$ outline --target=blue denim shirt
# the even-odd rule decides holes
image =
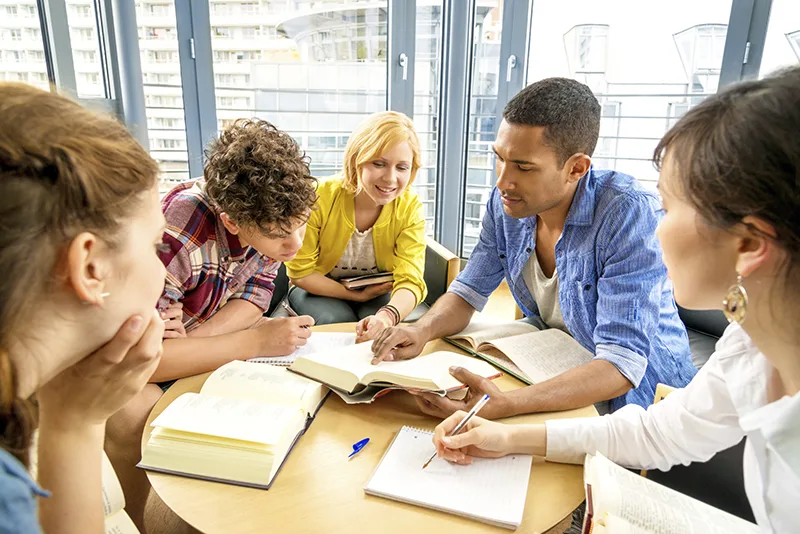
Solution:
[[[592,168],[580,181],[566,220],[563,232],[555,247],[556,268],[559,278],[559,301],[566,326],[574,338],[598,359],[609,361],[633,384],[634,389],[611,401],[612,411],[632,402],[645,407],[652,403],[656,385],[660,382],[677,387],[684,387],[697,372],[692,364],[686,331],[679,317],[655,232],[660,204],[655,195],[646,191],[631,177],[617,172],[596,170]],[[479,240],[466,266],[448,289],[480,311],[505,276],[517,304],[527,316],[539,314],[538,308],[523,278],[524,267],[536,245],[536,217],[516,219],[504,213],[498,190],[494,189],[487,204]]]
[[[0,533],[7,534],[41,534],[38,518],[37,505],[35,496],[49,496],[49,493],[42,490],[31,479],[25,468],[18,460],[5,450],[0,449]]]

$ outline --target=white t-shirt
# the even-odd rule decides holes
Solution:
[[[342,255],[336,265],[328,275],[335,280],[351,277],[375,273],[379,272],[375,256],[372,228],[370,228],[364,232],[355,231],[348,242]]]

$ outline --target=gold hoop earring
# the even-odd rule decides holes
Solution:
[[[730,287],[726,296],[723,300],[723,312],[729,322],[734,322],[741,325],[744,321],[747,312],[748,300],[747,292],[743,285],[743,279],[741,275],[737,274],[737,280],[736,284]]]

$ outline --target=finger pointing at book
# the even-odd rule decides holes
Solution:
[[[426,337],[419,329],[412,325],[404,325],[384,329],[377,337],[372,346],[374,357],[372,363],[376,364],[382,361],[401,360],[414,358],[419,355],[428,340]]]

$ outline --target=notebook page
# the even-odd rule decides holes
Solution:
[[[519,368],[535,383],[543,382],[573,368],[589,362],[593,359],[594,355],[567,334],[557,329],[549,329],[544,331],[493,340],[491,344],[516,363]]]
[[[355,333],[325,332],[314,332],[308,340],[306,345],[299,347],[290,355],[279,357],[260,357],[249,359],[246,361],[257,363],[266,363],[271,365],[284,366],[289,366],[295,361],[298,356],[305,356],[316,353],[340,349],[355,344],[356,338]]]
[[[475,459],[472,465],[466,466],[455,465],[438,458],[433,460],[426,469],[420,469],[434,450],[431,433],[403,426],[365,487],[366,493],[451,513],[508,528],[516,528],[522,522],[532,461],[532,455],[515,455],[497,459]]]

